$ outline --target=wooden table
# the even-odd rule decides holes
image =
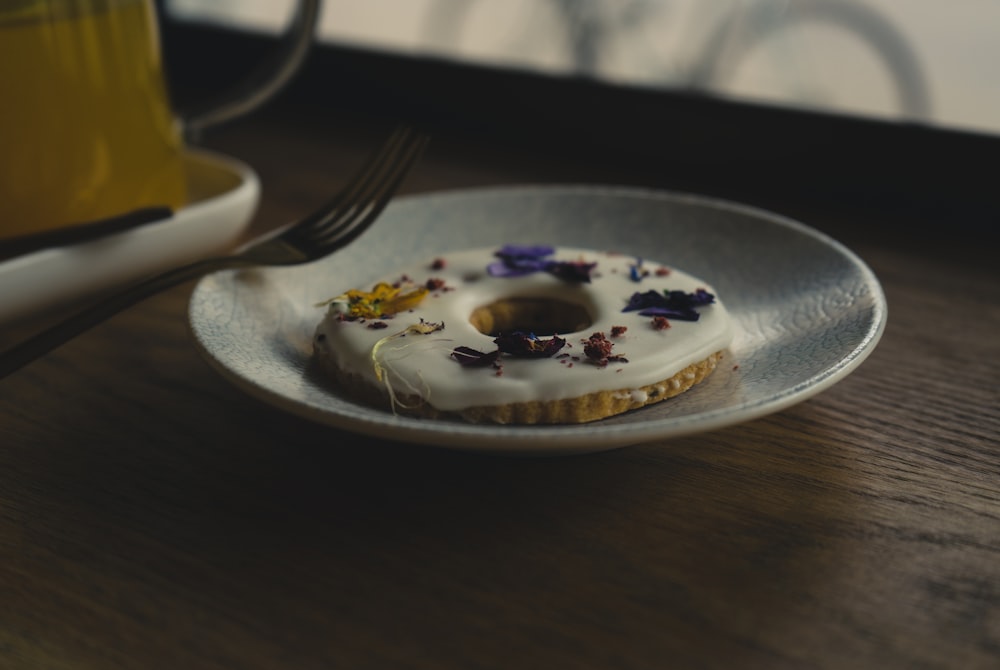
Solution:
[[[998,410],[1000,294],[994,247],[940,215],[934,228],[911,225],[909,211],[838,207],[737,183],[682,179],[684,163],[669,172],[620,161],[592,146],[574,156],[496,135],[491,129],[440,124],[429,152],[403,190],[410,193],[504,183],[585,182],[688,188],[734,197],[801,219],[847,244],[874,269],[888,296],[890,318],[882,343],[858,370],[828,391],[777,414],[715,432],[584,456],[540,459],[495,457],[378,441],[316,425],[250,399],[214,373],[191,346],[185,308],[194,284],[183,285],[136,306],[0,383],[0,667],[21,669],[134,668],[1000,668],[1000,414]],[[262,177],[263,197],[254,232],[308,210],[338,186],[390,127],[384,119],[341,114],[298,101],[271,109],[212,135],[205,144],[250,163]],[[6,345],[39,325],[34,321],[4,327]]]

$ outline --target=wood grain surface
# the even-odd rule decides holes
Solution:
[[[130,309],[0,383],[0,667],[17,669],[246,668],[1000,668],[1000,413],[998,409],[1000,297],[994,249],[977,237],[883,221],[859,211],[849,215],[736,188],[710,194],[740,197],[813,225],[847,244],[873,268],[889,297],[889,322],[883,341],[857,371],[824,393],[775,415],[705,434],[573,458],[502,458],[378,441],[315,425],[247,398],[214,373],[192,347],[184,317],[192,285],[181,286]],[[206,144],[252,164],[262,177],[263,197],[255,232],[304,212],[335,190],[389,127],[305,111],[283,106],[214,134]],[[440,131],[405,192],[527,182],[612,182],[674,188],[660,174],[614,161],[555,155],[477,134]],[[4,326],[1,344],[25,337],[46,319]]]

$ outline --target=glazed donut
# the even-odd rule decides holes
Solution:
[[[402,269],[376,283],[370,291],[352,289],[320,305],[327,309],[314,334],[314,354],[319,366],[354,397],[403,413],[435,418],[454,416],[473,422],[518,423],[579,423],[601,419],[675,396],[703,380],[715,367],[734,334],[729,315],[708,284],[677,269],[623,254],[562,247],[510,245],[453,252]]]

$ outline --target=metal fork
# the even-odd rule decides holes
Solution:
[[[128,307],[159,292],[187,281],[220,270],[248,266],[295,265],[320,259],[345,246],[362,234],[377,218],[394,194],[426,146],[429,138],[409,127],[403,126],[396,129],[347,186],[317,210],[296,222],[283,226],[248,243],[231,255],[199,260],[144,280],[110,296],[0,354],[0,378],[5,377]]]

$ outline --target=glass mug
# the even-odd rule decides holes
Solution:
[[[154,0],[1,0],[0,5],[0,239],[116,216],[141,208],[166,206],[176,210],[185,205],[187,194],[183,155],[184,145],[205,128],[249,112],[276,93],[302,63],[314,30],[321,0],[301,0],[285,37],[285,49],[278,50],[262,72],[247,81],[262,82],[238,87],[198,118],[182,119],[172,109],[164,75]]]

